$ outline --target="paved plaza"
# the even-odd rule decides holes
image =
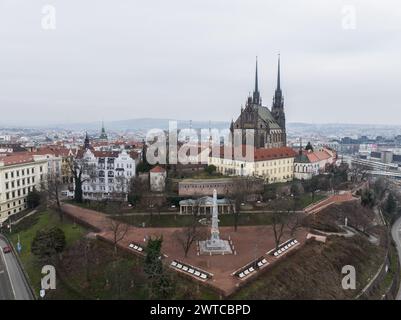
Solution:
[[[224,296],[230,295],[246,282],[265,272],[273,265],[285,256],[276,257],[272,254],[266,254],[275,248],[272,226],[240,226],[235,233],[233,227],[220,227],[220,235],[222,239],[231,239],[237,255],[215,255],[211,256],[197,255],[196,244],[191,248],[187,257],[184,257],[184,251],[173,235],[178,228],[140,228],[129,226],[127,234],[119,244],[120,247],[134,254],[144,255],[143,253],[129,248],[130,243],[146,247],[146,238],[152,236],[163,236],[162,252],[165,258],[165,262],[169,267],[173,260],[206,272],[211,276],[204,280],[181,271],[177,272],[213,288]],[[102,213],[68,204],[63,204],[63,211],[73,219],[97,231],[97,237],[112,242],[113,232],[108,230],[108,216]],[[267,262],[262,268],[241,279],[232,274],[259,258],[264,258]],[[306,238],[307,230],[300,229],[292,236],[287,229],[280,242],[283,243],[290,239],[294,238],[298,240],[298,245],[287,251],[289,252],[301,247]]]

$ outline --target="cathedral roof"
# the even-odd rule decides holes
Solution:
[[[258,114],[260,118],[268,124],[269,128],[274,129],[281,129],[280,125],[277,123],[273,117],[273,116],[268,108],[263,106],[257,106]]]

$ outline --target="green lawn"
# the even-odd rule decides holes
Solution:
[[[85,229],[77,225],[74,225],[65,218],[63,223],[59,221],[59,217],[56,213],[48,211],[43,211],[37,213],[33,216],[27,218],[30,222],[22,220],[21,224],[26,224],[19,227],[15,227],[9,238],[15,247],[17,246],[18,236],[23,249],[20,254],[20,258],[29,277],[36,294],[38,294],[40,287],[41,271],[41,267],[37,262],[36,257],[30,252],[31,248],[31,243],[37,231],[41,229],[53,227],[58,227],[64,231],[66,239],[67,248],[77,240],[85,233]]]
[[[147,215],[141,215],[119,216],[113,218],[141,228],[143,223],[145,223],[145,227],[181,227],[188,226],[191,222],[194,216],[190,215],[185,215],[175,214],[163,215],[153,214],[153,216]],[[271,224],[271,213],[241,213],[239,216],[238,225],[242,226],[263,225],[267,225]],[[220,222],[219,223],[220,226],[234,226],[234,214],[225,214],[223,215],[219,215]],[[199,220],[207,216],[200,215],[196,217]]]
[[[326,198],[326,196],[325,195],[321,195],[319,194],[315,195],[314,200],[310,194],[304,194],[299,198],[298,207],[299,209],[303,209],[312,204],[320,201]]]

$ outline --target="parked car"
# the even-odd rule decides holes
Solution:
[[[3,253],[6,254],[11,252],[12,251],[10,246],[6,246],[4,247],[3,248]]]

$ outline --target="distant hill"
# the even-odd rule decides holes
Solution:
[[[132,131],[141,130],[141,131],[156,128],[160,129],[167,130],[169,126],[169,121],[175,121],[177,120],[163,119],[142,118],[138,119],[134,119],[111,121],[105,121],[104,123],[106,130],[128,130]],[[87,123],[59,124],[55,127],[62,128],[72,130],[86,130],[90,131],[95,130],[100,130],[101,126],[101,122],[89,122]],[[212,128],[223,129],[229,127],[229,122],[217,121],[211,121],[209,124],[209,121],[192,121],[192,128],[196,129],[199,128],[209,128],[210,125]],[[178,128],[190,128],[190,122],[186,121],[178,120],[177,123]]]

